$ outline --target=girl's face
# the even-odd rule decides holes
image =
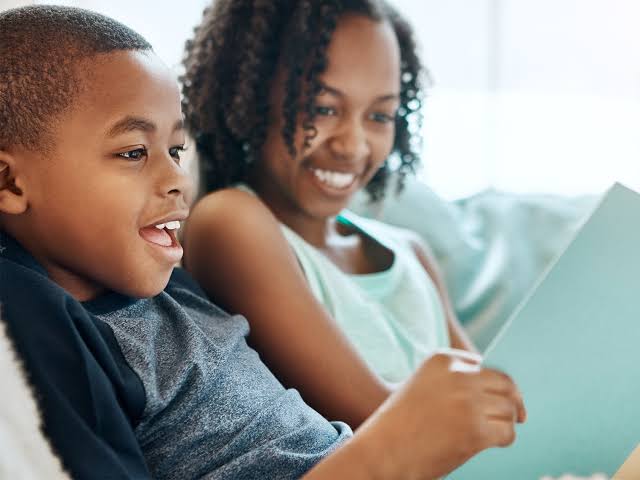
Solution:
[[[283,124],[282,107],[285,74],[282,70],[276,75],[271,92],[271,111],[266,140],[252,177],[252,184],[264,200],[278,216],[301,215],[322,218],[334,216],[345,207],[354,193],[366,185],[390,153],[394,142],[396,112],[399,106],[400,80],[400,51],[393,28],[386,22],[377,22],[363,16],[345,15],[338,23],[327,51],[328,66],[321,78],[323,90],[317,99],[316,135],[308,148],[303,149],[305,132],[302,126],[303,114],[299,115],[295,140],[296,158],[290,156],[281,133]]]

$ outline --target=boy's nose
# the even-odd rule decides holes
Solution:
[[[166,173],[161,188],[161,194],[164,196],[182,196],[187,205],[191,204],[192,198],[194,191],[194,182],[187,170],[173,160],[172,158],[170,163],[166,169]]]

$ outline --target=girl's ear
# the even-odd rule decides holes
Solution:
[[[28,203],[24,189],[23,180],[18,170],[18,165],[15,158],[7,152],[0,150],[0,213],[11,214],[20,214],[26,211]]]

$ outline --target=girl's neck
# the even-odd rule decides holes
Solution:
[[[279,221],[284,224],[303,238],[308,243],[321,250],[327,250],[335,241],[336,237],[340,236],[337,226],[336,216],[325,218],[316,218],[306,215],[302,212],[297,214],[287,215],[285,212],[282,216],[278,212],[274,212]]]
[[[305,241],[319,249],[323,250],[328,248],[330,244],[334,243],[338,236],[342,236],[336,216],[320,217],[311,215],[307,212],[301,209],[287,198],[260,184],[260,182],[250,182],[250,186],[258,195],[278,220],[302,237]]]

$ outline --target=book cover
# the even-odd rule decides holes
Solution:
[[[527,423],[517,426],[517,439],[513,445],[505,449],[493,448],[479,454],[446,478],[453,480],[537,480],[544,476],[558,477],[568,473],[587,476],[600,471],[611,477],[640,443],[640,195],[617,183],[605,195],[565,250],[547,271],[529,296],[525,299],[485,353],[484,365],[504,370],[516,381],[523,395],[528,413]]]

